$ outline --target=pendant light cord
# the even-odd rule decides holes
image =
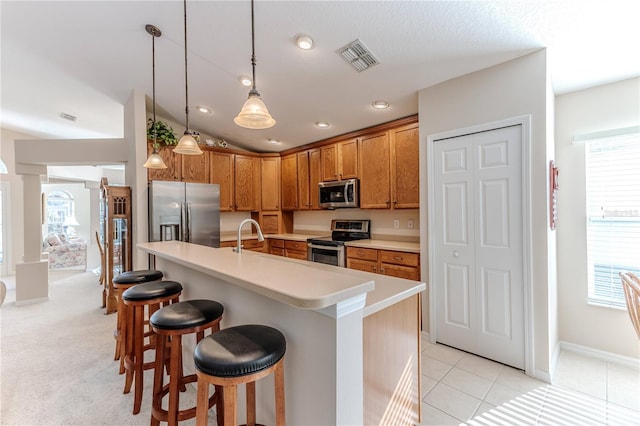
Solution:
[[[186,123],[185,134],[190,133],[189,128],[189,117],[188,96],[188,80],[187,67],[188,69],[187,60],[187,11],[186,0],[184,0],[184,30],[185,52],[185,103]]]
[[[254,0],[251,0],[251,23],[252,45],[252,54],[251,58],[252,68],[252,78],[253,84],[252,91],[257,93],[256,86],[255,69],[256,65],[255,46],[255,40],[254,17]]]
[[[155,87],[155,41],[156,35],[152,33],[152,91],[153,103],[152,107],[153,117],[153,134],[154,140],[153,147],[154,151],[157,150],[157,135],[156,120],[156,116]]]

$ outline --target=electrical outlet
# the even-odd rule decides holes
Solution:
[[[414,220],[412,219],[408,219],[407,226],[408,229],[413,229],[414,227]]]
[[[400,221],[397,219],[396,218],[393,222],[393,225],[395,229],[398,229],[400,226]]]

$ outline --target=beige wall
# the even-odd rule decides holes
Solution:
[[[625,356],[640,358],[640,347],[626,311],[587,305],[586,225],[584,153],[584,143],[572,143],[574,136],[600,131],[640,125],[640,78],[636,78],[559,96],[556,100],[556,158],[559,169],[558,218],[557,238],[558,242],[558,260],[559,336],[560,340]]]
[[[426,144],[428,136],[443,132],[524,115],[531,115],[530,165],[532,233],[531,237],[532,277],[533,340],[534,346],[533,367],[537,376],[544,377],[549,374],[551,354],[555,345],[550,340],[550,330],[557,326],[550,322],[549,307],[556,294],[549,292],[549,276],[556,273],[547,269],[554,266],[549,263],[549,244],[547,181],[547,172],[549,153],[547,148],[548,140],[548,98],[550,91],[548,87],[546,50],[540,50],[526,56],[424,89],[419,92],[421,188],[421,228],[426,231],[427,215],[427,171]],[[422,252],[427,253],[427,241],[426,232],[421,233]]]

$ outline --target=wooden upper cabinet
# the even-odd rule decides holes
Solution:
[[[297,154],[297,174],[298,206],[298,210],[309,210],[311,206],[310,203],[310,192],[309,169],[309,151],[304,151]]]
[[[210,152],[209,165],[210,163],[210,183],[219,184],[220,188],[220,211],[234,211],[234,155],[229,153]]]
[[[391,187],[393,207],[397,209],[406,208],[416,209],[420,207],[419,192],[419,130],[417,122],[416,124],[406,125],[390,131],[391,153]]]
[[[187,182],[206,183],[210,182],[209,176],[210,172],[209,165],[209,152],[205,151],[200,155],[177,155],[181,162],[181,180]]]
[[[320,155],[320,149],[308,149],[309,177],[309,201],[311,210],[320,210],[319,201],[319,188],[318,184],[322,181],[321,162]]]
[[[259,170],[260,166],[259,159],[254,157],[239,155],[235,155],[235,171],[234,175],[235,183],[235,211],[254,211],[259,204],[255,201],[260,195],[256,182],[260,182]]]
[[[165,169],[147,169],[148,175],[148,181],[157,180],[171,181],[174,180],[181,181],[181,163],[177,157],[177,155],[173,153],[173,146],[163,146],[161,145],[158,150],[158,153],[168,167]],[[148,156],[152,153],[153,148],[152,144],[148,144]]]
[[[338,143],[338,151],[339,171],[340,179],[356,178],[359,176],[358,161],[358,140],[354,138],[350,140]]]
[[[364,137],[360,139],[359,153],[360,157],[360,207],[372,209],[379,208],[391,208],[390,165],[390,145],[388,132],[382,132]]]
[[[280,157],[269,157],[267,158],[261,158],[261,210],[266,211],[280,210]]]
[[[358,177],[358,147],[357,138],[348,140],[321,147],[321,163],[322,177],[323,181],[332,181]]]
[[[282,183],[281,200],[282,210],[298,210],[298,181],[297,154],[291,154],[281,158],[281,175]]]

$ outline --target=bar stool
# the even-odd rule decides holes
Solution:
[[[254,426],[256,421],[255,396],[255,381],[274,373],[275,386],[275,404],[276,426],[285,426],[284,368],[283,363],[286,350],[286,339],[280,331],[264,325],[242,325],[224,329],[205,338],[197,344],[194,353],[194,359],[198,381],[196,426],[207,426],[207,401],[210,384],[222,386],[222,408],[224,419],[223,423],[217,422],[226,426],[237,426],[236,400],[238,384],[246,384],[247,426]]]
[[[136,285],[123,292],[122,298],[127,310],[128,324],[126,335],[124,365],[126,370],[124,393],[130,393],[132,382],[134,386],[134,399],[133,414],[139,413],[141,404],[143,387],[143,371],[154,367],[154,362],[144,363],[144,354],[146,350],[154,349],[153,336],[150,336],[151,343],[145,347],[144,340],[145,307],[147,308],[149,317],[162,306],[172,303],[177,303],[183,288],[180,283],[173,281],[155,281]]]
[[[114,332],[114,337],[116,341],[114,360],[120,360],[119,374],[123,374],[125,370],[124,363],[125,347],[127,324],[126,310],[122,301],[121,294],[129,288],[135,285],[147,282],[162,280],[163,276],[162,272],[158,270],[135,270],[122,273],[113,278],[113,282],[117,300],[117,312],[116,329]]]
[[[191,300],[172,304],[157,311],[150,317],[150,324],[156,335],[156,351],[151,422],[151,426],[157,426],[161,421],[168,422],[169,426],[175,426],[181,421],[196,417],[196,406],[179,411],[179,392],[188,383],[196,382],[197,378],[196,373],[184,377],[182,366],[182,335],[196,333],[196,342],[203,340],[206,329],[210,329],[212,333],[220,330],[220,323],[224,309],[219,302],[208,300]],[[219,398],[221,388],[217,387],[216,391],[208,400],[208,408],[212,407]],[[169,393],[168,410],[162,409],[162,399]],[[169,383],[164,386],[164,372],[166,366],[169,374]],[[167,360],[166,352],[167,346],[169,350],[169,356]],[[221,421],[221,410],[217,409]]]

